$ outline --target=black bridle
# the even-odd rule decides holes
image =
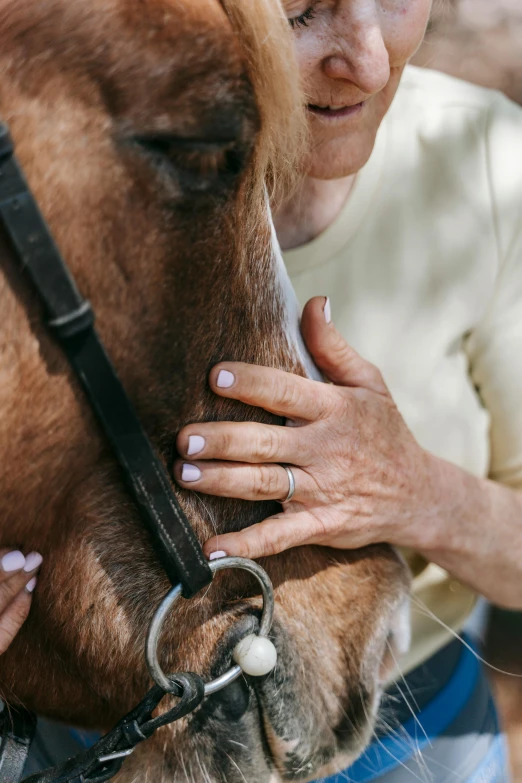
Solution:
[[[212,574],[198,541],[185,514],[172,490],[166,470],[156,454],[120,381],[96,330],[94,314],[89,303],[81,296],[31,192],[14,154],[14,147],[7,128],[0,124],[0,219],[23,271],[27,273],[43,305],[48,328],[60,344],[80,382],[105,434],[111,443],[131,493],[138,506],[141,518],[147,527],[154,548],[172,584],[182,583],[185,597],[193,595],[211,582]]]
[[[14,154],[14,146],[7,127],[0,123],[0,220],[22,272],[27,274],[43,306],[47,326],[67,357],[113,449],[144,523],[149,531],[151,543],[176,592],[191,597],[211,582],[216,566],[210,567],[191,526],[172,489],[168,475],[145,432],[96,331],[94,314],[90,305],[80,294],[32,194]],[[237,665],[218,680],[206,685],[198,675],[190,673],[162,676],[163,687],[155,685],[140,703],[111,730],[88,750],[60,765],[25,779],[26,783],[102,783],[113,777],[136,745],[151,736],[159,727],[175,721],[196,709],[206,694],[218,689],[242,672]],[[34,716],[19,707],[5,707],[0,716],[0,783],[15,783],[20,780],[36,722]],[[158,717],[152,718],[153,712],[167,692],[181,698],[174,707]],[[246,568],[271,587],[268,578],[257,565],[237,559],[228,566]],[[260,635],[267,635],[272,614],[265,619]],[[148,666],[155,680],[154,667]]]

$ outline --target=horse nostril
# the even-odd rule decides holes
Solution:
[[[210,712],[216,717],[224,721],[237,722],[248,712],[250,705],[251,692],[246,682],[242,679],[238,679],[230,684],[225,688],[209,696],[201,710]]]

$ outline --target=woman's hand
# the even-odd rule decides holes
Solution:
[[[395,405],[378,369],[357,354],[330,323],[328,302],[319,297],[311,300],[304,309],[301,327],[305,341],[318,367],[333,384],[324,384],[272,369],[240,363],[222,363],[211,370],[210,383],[216,394],[236,399],[283,416],[300,426],[273,426],[256,423],[215,422],[189,425],[180,432],[177,443],[182,459],[175,463],[175,477],[182,487],[204,493],[253,500],[286,498],[289,487],[288,475],[280,464],[288,464],[294,473],[296,488],[292,501],[284,504],[282,513],[241,531],[212,538],[203,547],[208,558],[218,553],[255,558],[307,543],[342,548],[355,548],[382,541],[416,550],[494,602],[513,609],[522,609],[522,492],[470,474],[459,467],[428,453],[416,442]]]
[[[293,421],[300,426],[277,426],[255,423],[222,422],[191,424],[180,431],[176,446],[183,458],[175,464],[175,478],[182,487],[209,494],[251,500],[282,499],[288,494],[289,478],[281,464],[292,466],[296,488],[292,501],[284,505],[282,513],[241,531],[210,539],[205,546],[207,557],[217,550],[252,558],[272,554],[294,546],[313,543],[342,548],[355,548],[385,540],[404,545],[416,545],[421,521],[432,523],[437,513],[437,491],[431,456],[417,444],[394,403],[378,369],[350,348],[330,321],[328,301],[319,296],[310,301],[303,312],[302,333],[315,362],[332,384],[321,383],[273,369],[240,363],[222,363],[212,369],[209,381],[214,393],[260,407]]]
[[[0,654],[6,651],[26,619],[31,605],[32,593],[36,585],[36,574],[42,562],[42,556],[35,552],[29,554],[25,557],[19,550],[12,551],[5,549],[0,551]]]

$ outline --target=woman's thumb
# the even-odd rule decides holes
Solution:
[[[332,322],[330,300],[326,297],[315,297],[308,301],[304,308],[301,323],[301,330],[306,345],[318,367],[330,381],[337,385],[368,388],[380,394],[389,393],[379,370],[373,365],[360,356],[352,347],[347,344]]]

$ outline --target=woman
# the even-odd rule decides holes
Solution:
[[[458,644],[447,645],[452,629],[461,629],[478,592],[503,607],[522,608],[522,284],[522,111],[498,94],[406,65],[423,39],[432,0],[286,0],[286,11],[293,30],[307,98],[312,147],[301,188],[276,214],[276,226],[292,282],[303,304],[320,289],[326,296],[312,298],[303,309],[302,332],[314,360],[333,385],[321,384],[271,369],[226,362],[212,369],[209,382],[215,393],[274,411],[302,425],[286,428],[250,423],[190,424],[179,435],[175,477],[181,486],[205,493],[250,499],[283,499],[283,513],[254,527],[207,541],[209,557],[225,553],[256,558],[308,543],[354,548],[384,540],[405,548],[414,575],[412,651],[401,664],[410,686],[421,687],[421,703],[415,707],[420,723],[436,694],[460,672]],[[423,756],[434,780],[472,780],[476,769],[488,769],[486,780],[508,780],[499,749],[497,722],[482,674],[443,732],[452,742],[437,741]],[[389,772],[389,751],[380,755],[375,776],[390,783],[419,774],[418,762],[404,754]],[[349,769],[350,780],[372,779]]]

